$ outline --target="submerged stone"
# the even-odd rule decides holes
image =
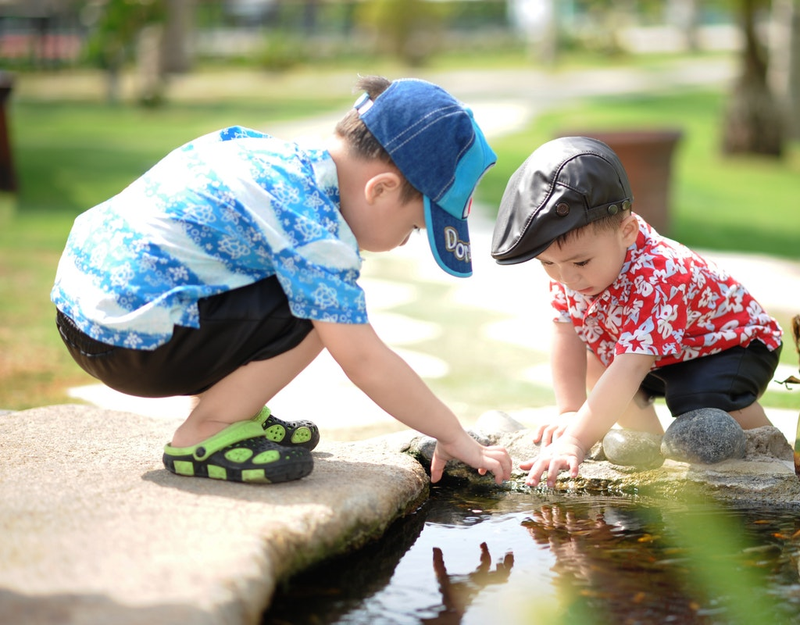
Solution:
[[[740,425],[725,411],[713,408],[703,408],[686,413],[677,417],[667,429],[661,443],[661,452],[664,457],[683,462],[707,464],[714,464],[726,460],[744,458],[746,450],[746,436]]]
[[[664,463],[664,458],[661,453],[661,435],[627,429],[611,429],[602,440],[603,453],[608,461],[616,465],[636,467],[642,469],[651,469],[660,467]]]

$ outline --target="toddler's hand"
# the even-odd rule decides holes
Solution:
[[[540,482],[544,473],[547,475],[546,485],[551,488],[555,487],[556,478],[561,470],[569,470],[571,477],[576,477],[578,473],[578,468],[585,456],[585,452],[574,438],[567,436],[562,436],[553,444],[543,448],[538,458],[521,463],[520,468],[529,472],[526,484],[535,488]]]
[[[577,413],[573,412],[560,414],[553,422],[539,425],[534,431],[534,435],[533,442],[545,446],[549,445],[562,436],[564,432],[573,420]]]
[[[431,482],[436,483],[441,479],[447,460],[457,459],[474,468],[476,468],[482,476],[491,471],[498,485],[511,477],[512,466],[510,457],[504,448],[497,446],[482,446],[465,432],[457,440],[446,444],[438,440],[431,461]]]

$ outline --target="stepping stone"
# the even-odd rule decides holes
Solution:
[[[664,457],[683,462],[706,464],[713,464],[730,459],[740,459],[745,456],[746,446],[746,436],[740,425],[725,411],[713,408],[704,408],[688,412],[677,417],[667,429],[661,443],[661,452]]]
[[[640,469],[652,469],[660,467],[664,461],[661,451],[661,435],[627,429],[611,429],[602,440],[603,453],[608,461],[614,464],[622,466],[631,466]]]

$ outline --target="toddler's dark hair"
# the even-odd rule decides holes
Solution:
[[[397,168],[390,156],[365,125],[355,109],[351,109],[338,123],[335,128],[335,132],[346,141],[354,156],[365,159],[377,159]],[[373,101],[391,85],[391,81],[381,76],[360,76],[355,86],[355,91],[366,92]],[[401,191],[401,202],[406,203],[416,199],[421,196],[420,192],[410,184],[403,174],[398,170],[404,182]]]
[[[618,213],[607,215],[586,225],[569,231],[561,235],[554,240],[554,243],[560,248],[572,239],[576,238],[591,228],[591,233],[596,234],[605,230],[609,230],[614,228],[624,219],[630,215],[632,205],[628,202],[624,202]]]

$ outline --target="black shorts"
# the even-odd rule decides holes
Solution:
[[[56,323],[61,337],[73,358],[84,370],[111,388],[126,394],[144,397],[161,397],[199,394],[247,363],[271,358],[288,351],[300,344],[313,328],[310,320],[293,317],[286,296],[275,276],[240,288],[198,301],[200,328],[175,326],[172,339],[154,350],[138,350],[112,346],[95,340],[79,330],[71,319],[57,310]]]
[[[652,397],[664,397],[672,415],[677,416],[696,409],[710,407],[730,411],[743,409],[754,403],[765,391],[776,371],[782,346],[771,352],[760,340],[754,340],[745,348],[737,346],[716,354],[662,367],[650,372],[643,381],[641,389]]]

